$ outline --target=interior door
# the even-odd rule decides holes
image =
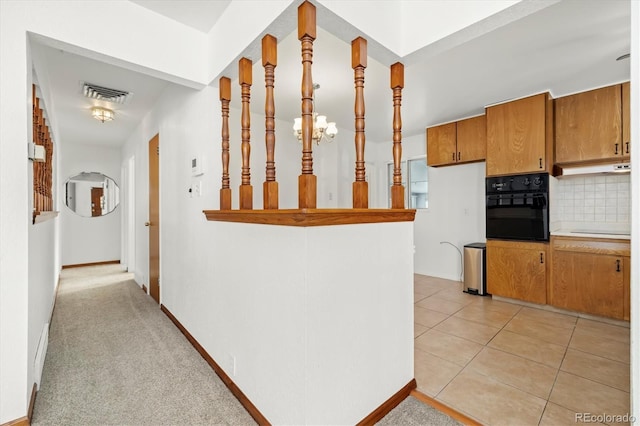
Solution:
[[[91,187],[91,213],[92,217],[102,216],[102,205],[101,203],[104,192],[103,188],[99,187]]]
[[[155,135],[149,142],[149,219],[146,225],[149,230],[149,293],[156,302],[160,304],[159,269],[160,258],[159,245],[159,143],[159,135]]]

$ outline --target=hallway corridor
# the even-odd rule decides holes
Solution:
[[[104,265],[63,270],[50,332],[48,350],[40,389],[37,395],[32,425],[140,425],[215,424],[238,425],[256,424],[205,361],[151,299],[134,283],[132,274],[122,272],[119,265]]]

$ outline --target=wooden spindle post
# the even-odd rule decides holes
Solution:
[[[247,58],[241,58],[239,62],[239,83],[241,87],[242,110],[241,111],[241,141],[242,163],[241,184],[239,190],[240,201],[239,206],[240,209],[253,209],[253,193],[250,181],[250,88],[252,81],[252,61]]]
[[[38,142],[39,120],[39,100],[36,95],[36,87],[37,86],[33,85],[33,115],[33,130],[32,141],[34,144]],[[32,187],[33,195],[33,204],[32,209],[37,211],[37,193],[38,195],[37,185],[38,163],[34,161],[32,166],[33,170],[33,189]]]
[[[405,190],[402,181],[401,166],[402,148],[401,143],[402,139],[401,128],[402,130],[401,107],[402,90],[404,86],[404,67],[402,63],[398,62],[391,66],[390,85],[393,92],[393,105],[394,109],[393,120],[393,158],[394,162],[393,183],[391,189],[392,209],[405,209],[405,203],[404,196]]]
[[[221,104],[222,127],[221,134],[221,143],[222,151],[221,155],[222,161],[222,183],[220,191],[220,210],[231,210],[232,206],[229,170],[229,106],[231,99],[231,80],[226,77],[221,77],[219,81],[219,97]]]
[[[48,211],[50,210],[51,186],[50,182],[51,168],[51,164],[49,160],[51,154],[50,151],[50,135],[48,125],[45,130],[45,158],[44,167],[45,171],[44,180],[44,191],[45,199],[44,210]]]
[[[265,134],[266,156],[266,178],[263,184],[263,209],[278,209],[278,184],[276,180],[275,155],[275,109],[274,92],[275,68],[277,65],[277,39],[271,35],[265,35],[262,40],[262,64],[265,70],[265,86],[266,90],[265,107]]]
[[[301,85],[302,105],[301,121],[302,133],[302,171],[298,181],[299,209],[316,208],[317,196],[317,179],[313,172],[312,143],[313,121],[312,113],[313,109],[312,100],[313,90],[312,67],[313,43],[316,37],[316,7],[311,3],[306,1],[298,7],[298,38],[301,42],[302,62],[302,81]]]
[[[45,188],[44,184],[45,168],[45,163],[40,163],[39,167],[38,186],[39,190],[38,211],[45,211]],[[46,120],[42,109],[40,109],[41,123],[40,135],[39,144],[43,146],[45,145],[45,134],[47,126],[46,124]]]
[[[354,107],[355,117],[355,148],[356,152],[355,171],[355,180],[353,184],[353,208],[368,208],[368,183],[365,178],[366,174],[364,157],[365,143],[365,113],[364,90],[364,72],[367,65],[367,42],[363,37],[358,37],[352,41],[352,67],[354,70],[355,94],[355,103]]]

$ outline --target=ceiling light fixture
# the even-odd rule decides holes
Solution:
[[[114,112],[111,110],[105,108],[99,107],[96,107],[92,108],[92,116],[103,123],[114,120]]]
[[[312,139],[318,146],[322,140],[329,142],[337,135],[338,131],[335,122],[327,122],[327,117],[323,115],[319,115],[315,110],[315,91],[320,88],[319,84],[313,84],[312,101],[312,112],[313,124]],[[302,140],[302,118],[299,117],[294,119],[293,131],[299,142]]]

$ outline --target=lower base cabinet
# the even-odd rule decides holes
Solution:
[[[488,240],[486,248],[487,276],[487,292],[493,295],[516,299],[534,303],[547,304],[547,291],[548,271],[547,264],[548,244],[527,242],[495,240]]]
[[[629,320],[629,313],[630,249],[628,241],[622,240],[591,239],[567,237],[552,237],[551,243],[552,255],[552,267],[549,303],[555,307],[612,318]]]

